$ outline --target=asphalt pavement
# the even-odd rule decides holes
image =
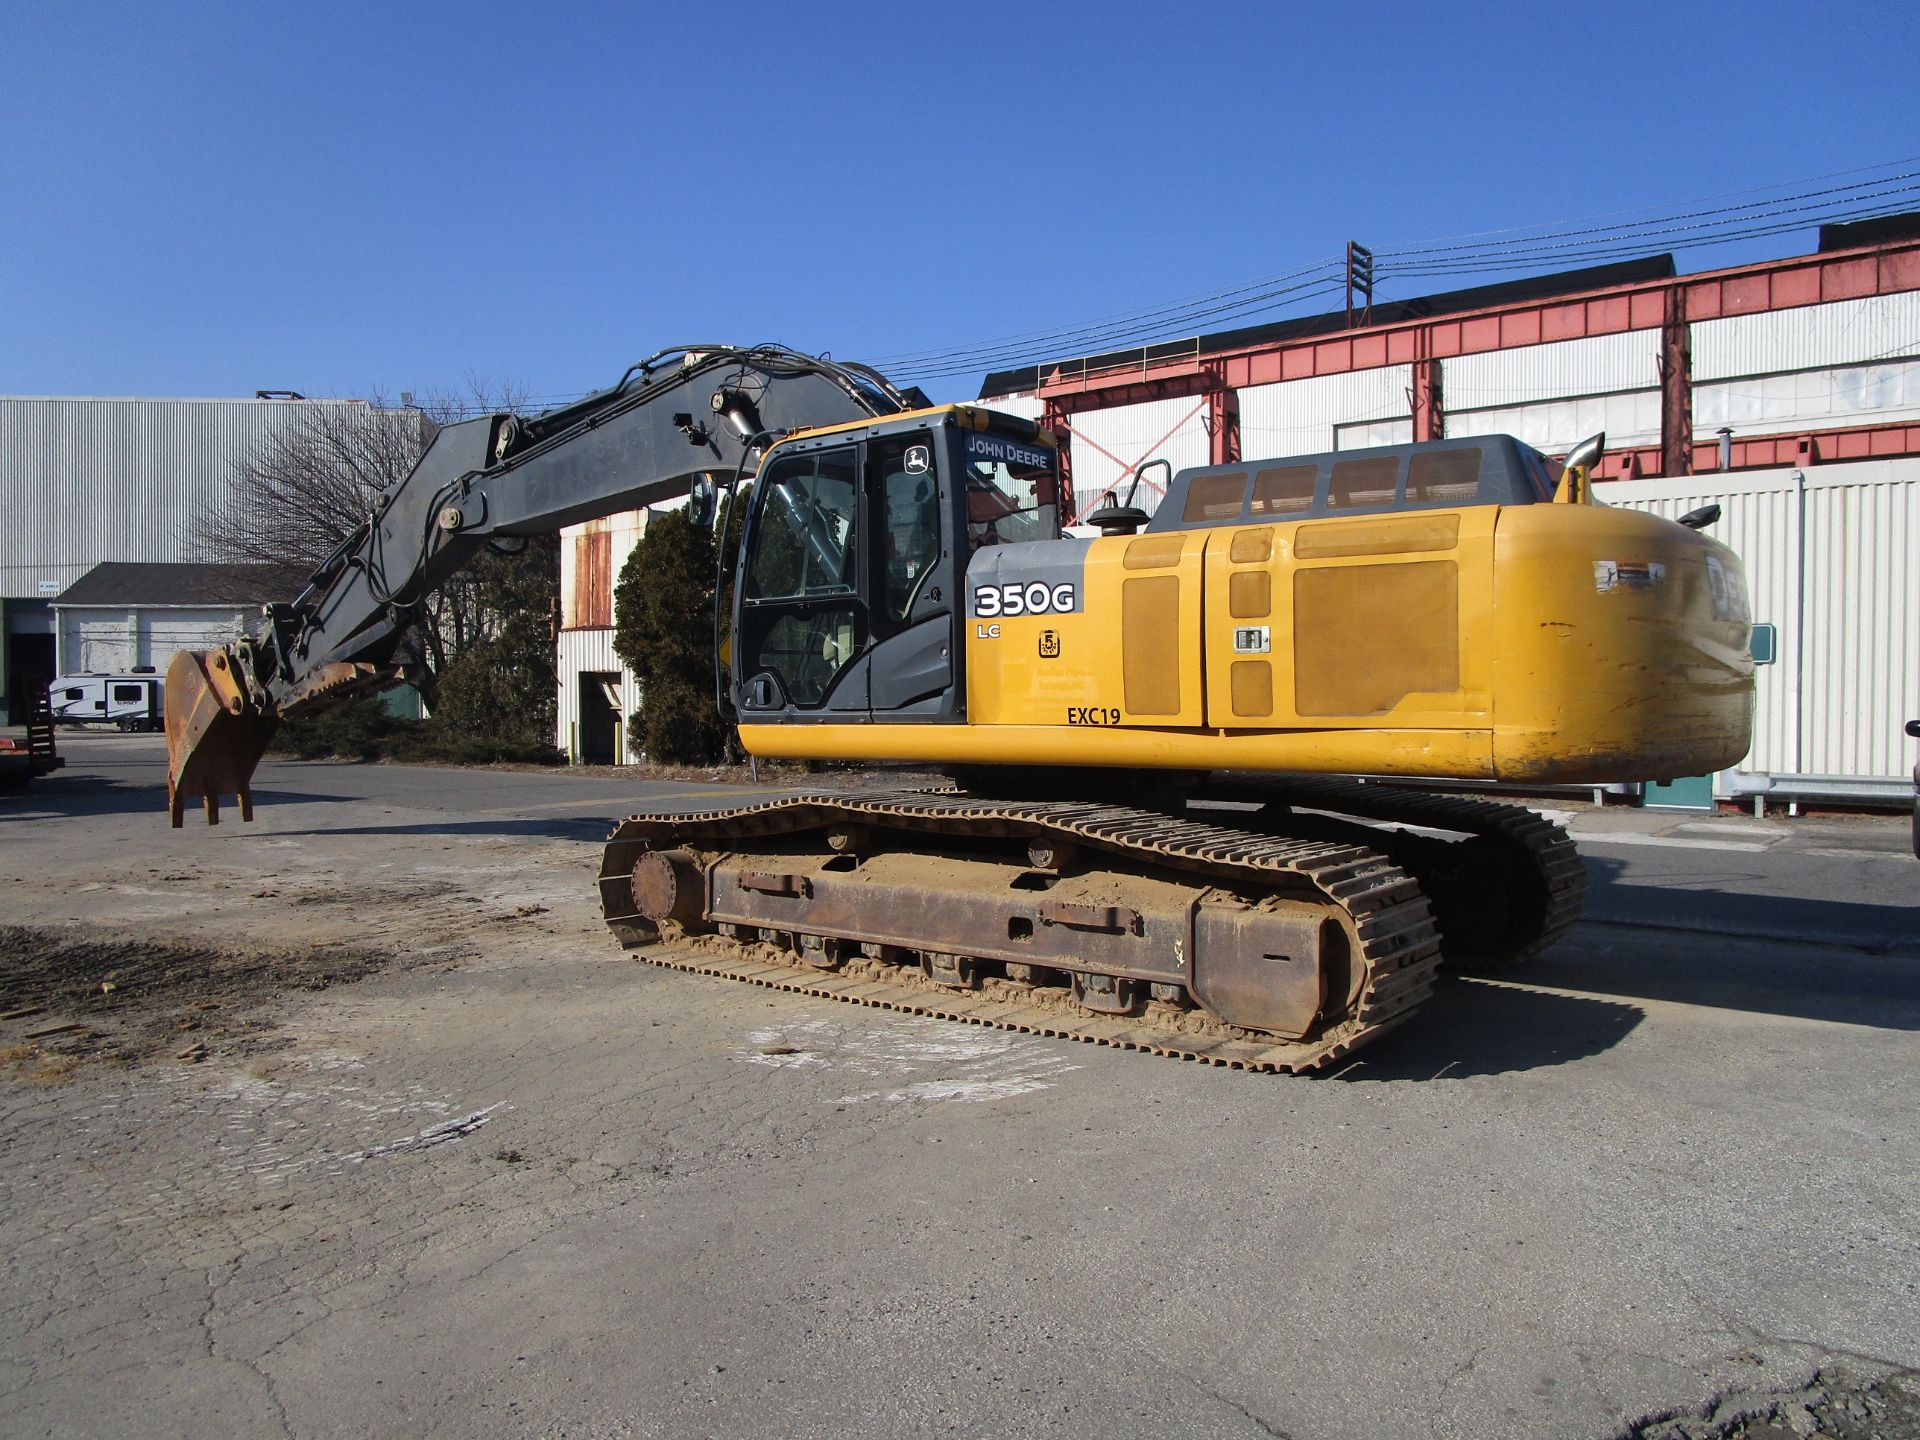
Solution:
[[[157,739],[112,736],[69,743],[70,769],[0,808],[0,927],[24,954],[83,935],[192,952],[358,947],[383,958],[380,974],[282,997],[187,1060],[62,1057],[24,1035],[54,1015],[0,1022],[10,1070],[0,1081],[0,1429],[14,1435],[1058,1435],[1595,1437],[1800,1382],[1836,1358],[1873,1372],[1920,1365],[1920,1125],[1910,1099],[1920,1015],[1919,871],[1902,817],[1786,821],[1569,807],[1594,883],[1587,920],[1511,981],[1450,980],[1415,1021],[1324,1079],[1259,1077],[790,997],[661,970],[620,953],[595,917],[590,876],[609,821],[640,803],[712,804],[739,787],[530,772],[271,762],[259,774],[256,824],[166,829]]]

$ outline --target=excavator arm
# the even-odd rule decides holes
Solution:
[[[202,798],[210,824],[218,821],[220,796],[236,795],[245,819],[251,819],[250,779],[282,716],[316,711],[406,680],[396,657],[431,594],[490,544],[677,498],[703,473],[736,470],[792,431],[899,412],[914,402],[875,371],[777,347],[676,347],[631,367],[615,386],[537,418],[496,413],[444,427],[406,478],[374,497],[368,514],[289,602],[268,605],[264,633],[213,652],[178,652],[169,670],[166,707],[170,820],[178,828],[188,800]]]

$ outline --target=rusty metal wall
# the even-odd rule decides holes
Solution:
[[[7,519],[0,526],[0,598],[51,598],[101,561],[178,562],[216,558],[199,554],[191,538],[194,517],[227,497],[233,465],[316,406],[343,406],[358,414],[373,414],[363,402],[230,399],[173,399],[0,397],[0,501]]]
[[[579,721],[583,674],[619,672],[622,715],[631,715],[638,705],[637,683],[613,652],[613,629],[585,623],[589,619],[578,611],[582,590],[578,569],[583,541],[595,536],[606,545],[609,572],[614,584],[646,528],[648,511],[623,512],[561,530],[561,567],[562,627],[557,644],[558,690],[555,745],[572,759],[577,757],[576,725]],[[629,763],[631,754],[621,753],[615,763]]]
[[[1920,716],[1920,459],[1896,459],[1789,469],[1602,484],[1602,500],[1675,518],[1698,506],[1717,501],[1725,513],[1709,532],[1739,552],[1746,564],[1755,620],[1778,626],[1779,659],[1758,669],[1755,744],[1738,769],[1776,776],[1811,775],[1898,781],[1911,776],[1911,744],[1901,732],[1905,721]]]

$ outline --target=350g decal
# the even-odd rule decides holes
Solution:
[[[1023,584],[1011,582],[995,586],[978,586],[973,591],[974,613],[980,617],[1035,615],[1073,612],[1076,608],[1076,586],[1072,581],[1051,585],[1038,581]]]

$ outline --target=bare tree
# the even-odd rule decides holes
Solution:
[[[272,565],[285,572],[288,598],[364,519],[375,494],[411,472],[442,424],[475,414],[521,410],[525,403],[524,387],[484,386],[470,379],[467,397],[431,396],[425,405],[390,407],[377,398],[364,405],[301,402],[295,419],[236,465],[224,503],[203,513],[194,527],[194,542],[206,560]],[[488,613],[489,569],[484,561],[441,587],[423,606],[423,622],[411,638],[411,668],[421,675],[422,691],[431,706],[438,679],[452,660],[478,640],[498,633],[503,617]]]

